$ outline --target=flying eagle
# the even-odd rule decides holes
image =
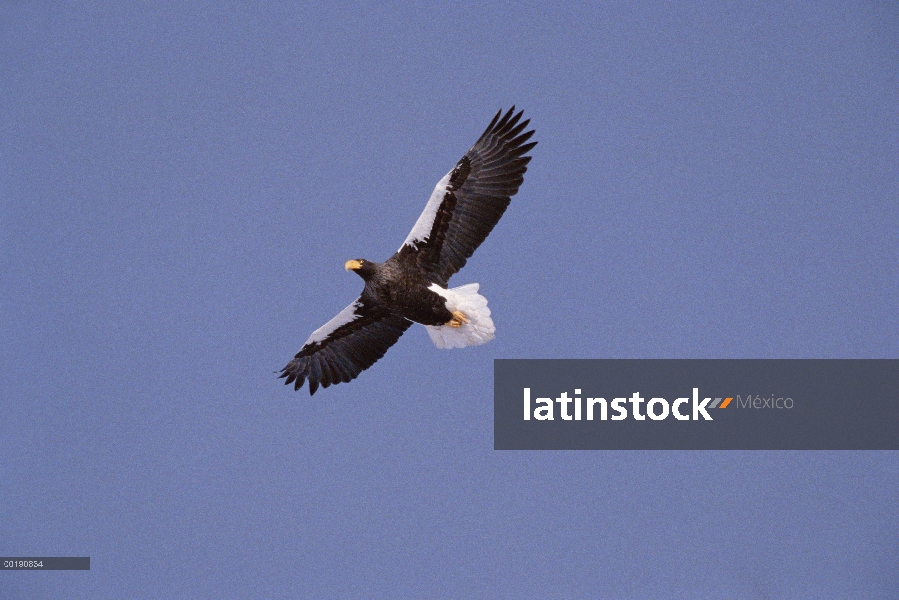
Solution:
[[[439,348],[457,348],[485,343],[493,338],[495,330],[485,298],[477,293],[478,283],[448,289],[448,279],[465,265],[467,260],[493,229],[521,185],[531,157],[525,155],[537,142],[526,143],[535,131],[523,132],[530,120],[520,121],[523,111],[514,114],[514,105],[504,116],[501,109],[475,144],[456,165],[436,186],[423,212],[398,251],[384,263],[358,259],[346,261],[345,268],[358,274],[366,282],[362,294],[330,321],[312,333],[296,356],[282,369],[280,377],[298,390],[308,378],[310,395],[322,387],[352,380],[382,357],[414,321],[425,326],[434,344]]]

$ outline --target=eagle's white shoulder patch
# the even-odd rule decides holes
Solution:
[[[349,323],[361,316],[355,310],[362,307],[361,300],[357,299],[324,325],[311,334],[305,343],[304,346],[314,343],[323,341],[334,331],[340,327]]]
[[[430,233],[439,208],[446,194],[450,179],[453,171],[451,169],[437,184],[425,208],[400,248],[413,243],[419,243],[424,241]]]

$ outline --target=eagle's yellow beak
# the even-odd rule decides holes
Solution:
[[[359,260],[350,260],[345,263],[345,270],[349,271],[350,270],[358,270],[363,266]]]

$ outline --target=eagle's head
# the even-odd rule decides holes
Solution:
[[[374,276],[377,270],[377,263],[372,262],[364,259],[355,259],[345,262],[345,268],[348,272],[351,270],[367,281]]]

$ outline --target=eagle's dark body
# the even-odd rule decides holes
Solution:
[[[347,268],[356,271],[366,282],[360,297],[312,335],[280,374],[297,389],[308,379],[311,395],[320,387],[351,381],[380,358],[414,322],[426,325],[435,344],[443,349],[483,343],[492,338],[494,329],[486,299],[478,295],[476,283],[447,290],[449,279],[465,265],[467,260],[493,229],[521,185],[530,157],[525,155],[537,142],[526,143],[534,131],[523,132],[529,121],[520,121],[522,113],[514,114],[514,107],[504,115],[499,112],[475,144],[457,164],[437,185],[424,211],[397,253],[383,263],[358,259],[347,262]],[[473,323],[452,321],[457,331],[435,332],[435,328],[443,330],[457,314],[451,306],[468,306]]]
[[[437,326],[445,324],[452,318],[452,313],[445,307],[445,298],[427,288],[435,282],[422,270],[410,267],[398,253],[383,263],[375,263],[359,258],[363,266],[355,271],[366,281],[361,297],[365,302],[382,305],[393,313],[398,314],[411,321],[426,325]]]

